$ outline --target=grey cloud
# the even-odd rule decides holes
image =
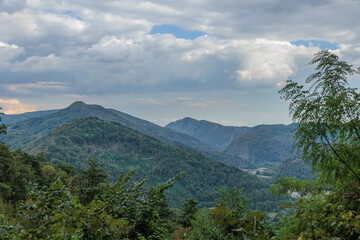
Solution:
[[[7,12],[12,13],[16,11],[18,11],[24,8],[25,6],[26,0],[0,0],[0,9]]]
[[[171,35],[149,35],[145,34],[141,36],[137,35],[133,38],[127,37],[106,36],[87,49],[83,48],[77,50],[74,54],[68,53],[62,56],[51,55],[44,57],[30,57],[23,61],[14,63],[11,70],[15,72],[49,73],[56,72],[59,76],[63,72],[72,75],[69,79],[64,79],[72,93],[87,94],[100,94],[138,91],[180,91],[184,90],[203,91],[214,89],[229,89],[241,85],[273,85],[296,73],[297,67],[294,63],[296,59],[310,56],[317,50],[312,48],[298,47],[285,42],[263,40],[259,39],[255,41],[239,40],[221,40],[208,37],[202,37],[195,40],[178,39]]]
[[[11,57],[0,59],[0,69],[11,69],[12,73],[4,70],[0,75],[5,77],[7,84],[35,84],[31,91],[35,91],[37,82],[60,82],[66,84],[69,93],[94,94],[146,91],[203,91],[211,89],[228,89],[244,85],[255,86],[274,85],[303,71],[305,64],[318,49],[292,46],[288,42],[297,39],[319,39],[342,43],[349,47],[340,50],[351,59],[359,59],[357,50],[360,37],[360,26],[352,21],[358,17],[359,3],[351,0],[335,1],[292,1],[278,0],[235,1],[230,0],[174,1],[128,1],[57,1],[53,0],[41,1],[12,2],[2,0],[0,4],[0,41],[19,46],[20,51],[11,53]],[[147,35],[153,25],[166,23],[176,25],[189,30],[200,30],[209,35],[193,41],[178,39],[170,35]],[[53,92],[65,90],[52,89]]]
[[[0,41],[0,71],[3,70],[7,69],[11,67],[11,63],[10,61],[14,58],[23,53],[23,48],[20,47],[16,45],[12,44],[5,43]]]

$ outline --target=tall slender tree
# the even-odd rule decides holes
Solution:
[[[302,154],[305,160],[310,161],[315,169],[319,170],[321,178],[329,182],[340,180],[347,181],[350,179],[357,179],[360,183],[360,121],[359,116],[360,112],[360,94],[356,91],[357,89],[349,87],[347,77],[359,73],[359,69],[356,69],[351,65],[339,60],[338,56],[328,50],[324,50],[317,53],[314,58],[310,63],[312,65],[316,64],[316,72],[307,78],[304,86],[289,79],[286,85],[279,92],[282,98],[290,102],[289,108],[290,114],[295,122],[299,123],[295,133],[295,146]]]

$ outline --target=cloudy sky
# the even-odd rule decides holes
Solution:
[[[63,1],[59,0],[0,0],[0,105],[7,115],[38,110],[63,108],[78,100],[119,110],[161,125],[186,116],[218,122],[227,125],[244,125],[251,126],[263,123],[290,123],[286,103],[281,101],[277,92],[286,79],[302,80],[311,73],[313,68],[307,64],[318,50],[328,48],[333,49],[343,60],[360,67],[360,0],[222,0],[161,0],[153,1],[131,0],[104,1],[84,0]],[[355,79],[352,83],[356,88],[360,86]]]

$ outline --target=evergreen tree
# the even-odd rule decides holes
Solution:
[[[180,223],[182,227],[186,228],[191,226],[191,220],[193,220],[195,216],[198,211],[197,207],[198,201],[197,201],[192,198],[185,198],[185,200],[180,209],[181,211],[181,215],[180,213],[178,222]]]
[[[103,169],[98,167],[97,161],[94,159],[90,159],[85,162],[90,166],[86,169],[80,171],[80,175],[76,176],[73,182],[75,186],[76,192],[80,198],[81,201],[85,206],[93,200],[95,196],[100,196],[104,188],[108,182],[106,173]]]

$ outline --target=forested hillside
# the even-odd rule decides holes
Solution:
[[[285,160],[296,156],[296,152],[291,152],[294,143],[292,130],[296,129],[297,124],[286,125],[281,124],[277,125],[260,125],[252,128],[232,142],[225,151],[227,153],[246,160],[257,166],[273,166]]]
[[[82,118],[67,123],[30,144],[26,150],[32,153],[44,152],[46,157],[53,163],[62,161],[70,163],[78,169],[86,166],[85,160],[92,158],[97,160],[99,164],[108,174],[111,180],[115,181],[119,175],[123,174],[132,169],[137,168],[139,178],[149,178],[148,183],[153,186],[165,181],[183,171],[186,171],[179,179],[169,194],[170,203],[177,205],[182,201],[183,196],[192,197],[200,201],[201,205],[211,206],[218,195],[218,188],[223,187],[244,189],[244,193],[251,197],[258,208],[270,208],[274,206],[272,200],[266,193],[267,185],[256,177],[232,167],[227,166],[193,151],[178,147],[173,147],[162,143],[155,139],[113,122],[108,122],[95,118]]]
[[[88,105],[79,101],[62,110],[51,110],[49,114],[43,114],[44,112],[36,112],[32,114],[35,116],[39,115],[39,117],[35,117],[22,121],[17,122],[9,127],[7,136],[0,136],[0,140],[4,141],[10,145],[12,149],[23,149],[31,142],[49,132],[53,129],[60,126],[65,123],[81,117],[96,117],[103,120],[116,122],[155,138],[164,143],[176,146],[180,146],[191,149],[230,165],[235,162],[242,167],[246,167],[250,165],[248,161],[245,161],[235,156],[231,156],[211,149],[211,147],[199,140],[185,134],[179,133],[170,129],[161,127],[148,121],[137,118],[113,109],[105,109],[104,107],[97,105]],[[31,114],[25,114],[22,118],[28,118]]]
[[[187,117],[177,121],[169,123],[164,127],[186,134],[195,138],[209,145],[218,151],[222,151],[235,139],[243,134],[249,130],[249,127],[241,127],[225,126],[215,123],[204,120],[201,121]]]

